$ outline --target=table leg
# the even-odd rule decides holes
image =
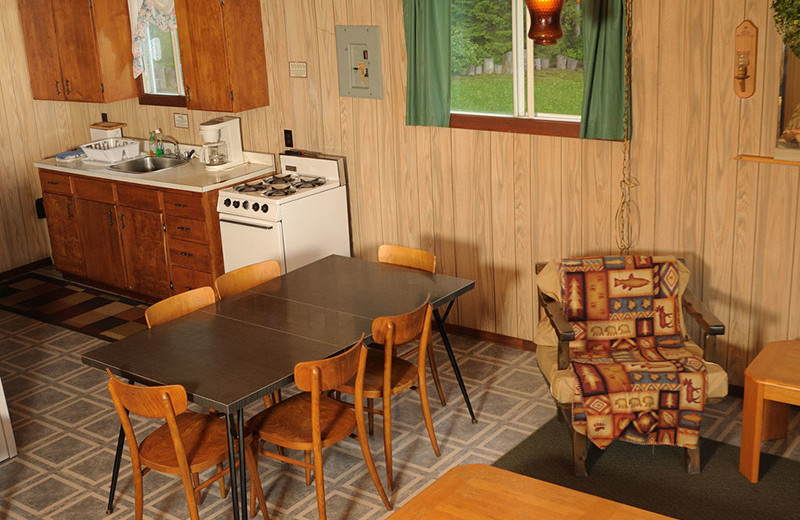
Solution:
[[[120,425],[114,463],[113,465],[112,476],[110,487],[106,514],[111,514],[113,511],[113,505],[121,461],[125,437],[125,433],[122,425]]]
[[[244,435],[245,430],[244,419],[244,410],[240,408],[237,412],[238,423],[239,441],[240,478],[239,483],[241,487],[241,519],[248,519],[248,514],[247,507],[248,503],[247,498],[247,490],[248,486],[247,473],[245,461],[245,451],[246,449]]]
[[[237,484],[235,460],[235,453],[233,439],[235,427],[231,414],[226,414],[227,435],[229,459],[230,476],[232,501],[234,516],[234,520],[240,520],[239,502],[239,496]],[[245,514],[244,520],[248,518]],[[242,506],[246,509],[246,504]]]
[[[740,451],[739,470],[750,482],[757,483],[759,476],[759,464],[762,432],[764,399],[763,398],[763,386],[757,383],[752,377],[745,373],[745,385],[743,409],[741,446]]]
[[[438,309],[434,308],[433,313],[435,319],[453,369],[462,394],[469,411],[473,423],[477,423],[477,421],[462,377],[450,343],[445,328],[444,321],[439,313]],[[452,301],[444,314],[447,315],[452,307]]]
[[[788,434],[788,425],[791,406],[787,403],[778,402],[765,399],[763,407],[763,418],[762,440],[772,440],[785,438]]]

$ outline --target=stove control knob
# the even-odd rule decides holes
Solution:
[[[261,209],[261,210],[263,213],[267,213],[269,209],[269,206],[266,204],[264,204]]]
[[[233,203],[233,207],[235,208],[239,208],[240,205],[240,201],[236,200],[234,200]]]
[[[252,207],[255,212],[259,211],[260,207],[261,206],[257,203],[254,203],[252,206]]]
[[[223,206],[230,207],[231,205],[231,200],[230,198],[226,198],[223,203],[225,205]]]
[[[249,201],[243,201],[242,204],[242,208],[246,210],[249,209]]]

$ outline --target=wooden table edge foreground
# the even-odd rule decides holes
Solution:
[[[662,520],[671,518],[662,515],[491,466],[480,464],[473,464],[454,467],[431,484],[390,516],[390,520],[432,519],[443,520],[528,520],[535,518],[554,520],[582,518],[624,520]]]

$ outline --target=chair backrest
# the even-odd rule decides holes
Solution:
[[[214,284],[218,298],[221,299],[236,294],[280,276],[280,264],[274,260],[268,260],[237,269],[224,274],[217,278]]]
[[[432,307],[429,303],[429,296],[419,307],[407,313],[394,316],[379,317],[373,320],[372,325],[372,335],[375,342],[388,347],[397,347],[415,339],[423,332],[425,325],[430,323],[430,319],[432,314]]]
[[[383,244],[379,247],[378,254],[378,262],[408,267],[426,271],[430,273],[435,273],[436,257],[432,254],[428,252],[416,249],[399,246]]]
[[[363,334],[357,344],[340,354],[329,358],[298,363],[294,370],[295,383],[300,390],[315,393],[324,392],[335,389],[356,376],[357,382],[356,387],[360,386],[357,379],[361,378],[361,385],[363,389],[363,373],[366,361],[366,348],[364,344],[364,336]]]
[[[160,301],[146,309],[145,313],[145,317],[148,327],[150,328],[179,317],[214,303],[216,299],[214,291],[211,287],[206,286],[181,293]]]

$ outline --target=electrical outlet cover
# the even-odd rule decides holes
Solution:
[[[382,99],[382,84],[380,38],[380,28],[376,26],[336,26],[336,35],[339,89],[340,96]]]

